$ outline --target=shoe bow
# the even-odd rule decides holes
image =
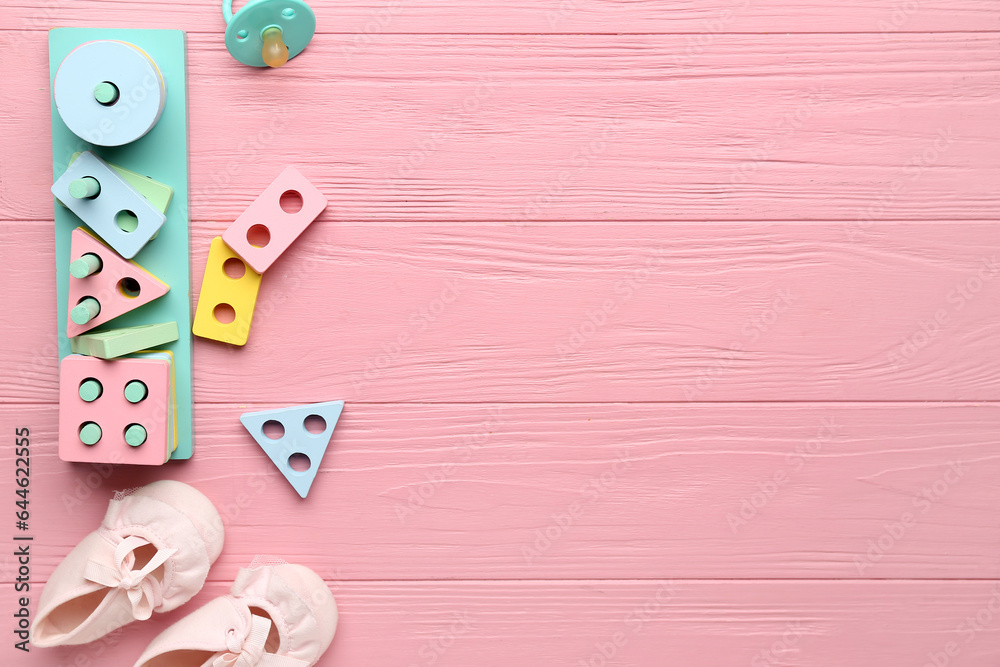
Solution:
[[[272,624],[270,620],[261,616],[252,615],[250,628],[248,633],[241,633],[235,628],[230,628],[226,634],[227,651],[215,659],[211,667],[309,667],[309,662],[265,652],[265,644]]]
[[[115,567],[110,567],[93,559],[89,560],[84,571],[84,577],[88,580],[107,587],[124,591],[127,595],[131,605],[133,615],[136,620],[146,620],[150,618],[154,609],[162,603],[162,583],[148,575],[178,551],[174,549],[159,549],[144,567],[137,571],[132,569],[135,564],[135,549],[151,544],[146,540],[137,536],[130,536],[121,541],[116,548],[114,554]]]

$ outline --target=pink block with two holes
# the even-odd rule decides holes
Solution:
[[[278,258],[327,206],[326,197],[302,176],[298,170],[290,166],[285,169],[223,234],[222,238],[229,247],[239,255],[258,273],[263,273]]]
[[[173,399],[171,381],[171,363],[169,357],[159,355],[155,358],[124,358],[106,360],[80,355],[68,355],[62,361],[60,367],[59,418],[59,458],[65,461],[138,465],[160,465],[166,462],[173,447]],[[147,391],[145,398],[134,403],[125,398],[125,386],[134,381],[143,382]],[[125,430],[133,424],[141,426],[146,432],[145,442],[137,446],[130,446],[125,439]],[[96,380],[101,386],[100,396],[88,402],[81,397],[81,385],[87,380]],[[100,439],[94,444],[85,444],[81,436],[82,427],[95,423],[100,430]]]

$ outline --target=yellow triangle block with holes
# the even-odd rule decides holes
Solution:
[[[200,337],[243,346],[247,341],[262,275],[256,272],[225,244],[220,236],[212,240],[192,329],[194,334]]]
[[[170,287],[133,261],[125,260],[109,247],[81,227],[72,232],[71,241],[68,295],[68,308],[67,337],[74,337],[123,314],[129,312],[166,294]]]

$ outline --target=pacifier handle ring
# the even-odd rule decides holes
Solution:
[[[229,24],[233,17],[232,4],[232,0],[223,0],[222,5],[222,9],[224,18],[227,25]]]

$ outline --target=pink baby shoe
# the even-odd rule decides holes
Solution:
[[[40,599],[39,610],[31,630],[31,642],[38,647],[81,644],[95,640],[135,620],[148,620],[153,613],[173,610],[190,599],[202,588],[211,565],[221,553],[224,537],[223,522],[209,499],[192,487],[180,482],[164,480],[130,491],[116,493],[99,528],[83,539],[58,566],[45,586]]]
[[[134,667],[310,667],[316,663],[331,643],[336,629],[338,614],[333,595],[323,580],[308,567],[284,563],[260,566],[258,558],[249,568],[240,570],[229,594],[214,600],[183,618],[156,637],[136,663]]]

